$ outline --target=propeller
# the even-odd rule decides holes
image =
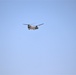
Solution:
[[[39,24],[35,26],[40,26],[44,24],[43,22],[42,24]]]
[[[28,24],[22,24],[25,25],[30,25]]]
[[[39,24],[35,26],[40,26],[44,24],[43,22],[42,24]],[[25,25],[31,25],[29,24],[22,24]]]

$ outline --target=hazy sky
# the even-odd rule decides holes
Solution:
[[[17,1],[1,0],[0,3],[0,75],[76,75],[76,1],[74,0],[61,0],[63,1],[57,0],[44,0],[46,1],[42,0],[37,1],[33,0],[26,0],[22,1],[22,0]],[[34,25],[37,24],[44,23],[44,25],[39,27],[39,29],[37,30],[29,30],[28,31],[27,26],[22,25],[25,23],[29,23]]]

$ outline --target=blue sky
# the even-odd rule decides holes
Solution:
[[[76,1],[74,0],[69,0],[65,1],[53,0],[55,1],[50,0],[46,1],[42,0],[36,1],[32,0],[26,1],[28,0],[22,1],[23,0],[15,1],[9,1],[2,0],[4,1],[0,1],[0,75],[76,75]],[[25,23],[29,23],[34,25],[37,24],[44,23],[44,25],[39,27],[39,29],[37,30],[29,30],[28,31],[27,26],[22,25]]]

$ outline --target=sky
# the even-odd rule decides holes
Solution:
[[[0,75],[76,75],[76,1],[74,0],[36,0],[38,1],[32,0],[11,0],[0,0]],[[28,30],[27,26],[23,25],[24,23],[26,24],[28,23],[34,25],[44,23],[44,25],[40,26],[38,30]]]

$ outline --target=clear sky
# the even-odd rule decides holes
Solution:
[[[33,0],[25,0],[13,1],[15,0],[10,1],[4,0],[0,0],[0,75],[76,75],[76,1],[74,0],[61,0],[63,1],[57,0],[45,0],[47,1],[41,0],[37,1]],[[44,23],[44,25],[39,27],[39,29],[37,30],[29,30],[28,31],[27,26],[22,25],[25,23],[29,23],[34,25],[37,24]]]

